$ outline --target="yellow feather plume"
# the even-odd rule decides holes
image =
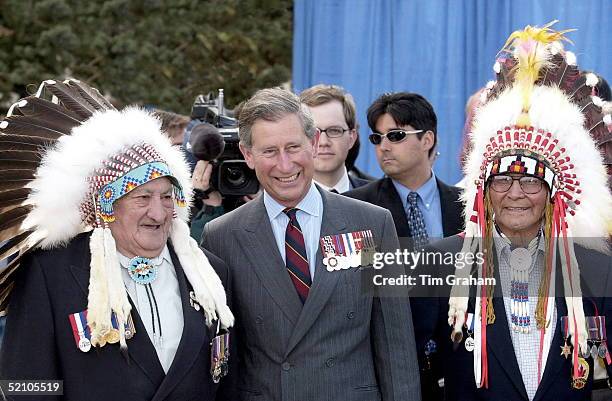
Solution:
[[[551,43],[563,40],[571,43],[572,42],[563,35],[574,30],[554,31],[550,27],[559,21],[555,20],[542,27],[538,27],[526,26],[523,30],[514,32],[510,35],[500,53],[507,52],[512,55],[518,61],[513,70],[514,74],[514,86],[519,87],[522,93],[522,111],[515,125],[521,127],[526,127],[530,126],[529,111],[531,104],[531,95],[534,85],[538,78],[541,70],[546,65],[551,54],[548,48]]]

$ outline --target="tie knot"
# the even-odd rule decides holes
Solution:
[[[291,222],[295,222],[296,220],[296,214],[299,209],[297,208],[287,208],[282,211],[289,217],[289,218]]]
[[[418,193],[416,192],[410,192],[408,196],[408,202],[411,206],[415,206],[417,205]]]

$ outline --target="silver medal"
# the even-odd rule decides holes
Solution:
[[[85,337],[81,336],[79,342],[78,346],[81,351],[84,352],[88,352],[91,348],[91,342]]]
[[[599,345],[598,350],[598,356],[603,359],[605,359],[607,354],[607,348],[603,343]]]
[[[464,344],[466,350],[469,352],[473,352],[473,351],[475,347],[475,342],[473,338],[471,337],[467,337]]]
[[[588,346],[588,344],[583,352],[582,347],[579,347],[578,353],[582,358],[586,359],[590,357],[590,350]]]
[[[590,354],[594,360],[597,358],[598,354],[598,348],[595,344],[591,347]]]

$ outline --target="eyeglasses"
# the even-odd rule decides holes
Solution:
[[[346,131],[350,131],[349,129],[345,129],[341,127],[339,127],[333,126],[326,129],[320,129],[318,130],[322,133],[326,133],[326,135],[330,138],[337,138],[342,136]]]
[[[392,143],[396,143],[400,142],[405,139],[408,134],[417,134],[423,132],[423,130],[405,131],[407,130],[391,130],[384,135],[379,133],[373,133],[369,135],[369,141],[375,145],[379,145],[382,141],[383,137],[387,137],[388,140]]]
[[[493,191],[501,193],[506,192],[510,189],[514,181],[519,181],[520,187],[525,194],[535,194],[540,192],[543,186],[543,180],[536,177],[528,176],[514,177],[507,175],[499,175],[490,177],[489,182],[490,182],[489,186]]]

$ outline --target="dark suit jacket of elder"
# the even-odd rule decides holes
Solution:
[[[496,318],[494,323],[487,326],[488,379],[489,389],[476,389],[473,368],[473,353],[466,351],[463,343],[453,347],[450,337],[451,329],[448,323],[448,291],[451,287],[440,287],[446,291],[438,293],[437,303],[435,336],[439,341],[441,356],[444,360],[445,392],[448,401],[487,400],[523,401],[528,399],[514,350],[500,286],[496,286],[493,301]],[[590,400],[593,377],[593,358],[586,359],[590,366],[590,375],[586,385],[581,391],[571,387],[572,359],[560,355],[561,347],[564,343],[561,328],[561,317],[567,316],[567,309],[563,293],[561,266],[561,256],[558,251],[557,262],[555,300],[557,312],[557,322],[540,384],[534,397],[534,401],[562,400],[567,401]],[[593,316],[597,314],[605,316],[607,333],[612,332],[612,257],[576,245],[575,250],[581,273],[581,286],[585,316]],[[460,253],[464,237],[456,235],[432,244],[428,251]],[[435,275],[441,277],[454,273],[454,266],[437,266]],[[474,313],[474,287],[467,311]],[[496,282],[500,282],[498,269],[494,269]],[[608,375],[612,377],[612,367],[607,366]],[[494,248],[495,263],[497,267],[497,253]],[[463,340],[468,337],[464,326]],[[538,353],[538,349],[522,351]],[[608,346],[612,344],[608,333]]]
[[[293,401],[367,401],[378,400],[391,401],[420,400],[420,382],[414,379],[418,373],[410,306],[405,297],[381,298],[364,295],[361,289],[361,274],[358,268],[329,272],[322,263],[321,248],[317,251],[316,270],[307,301],[302,305],[279,252],[263,200],[262,196],[205,225],[203,245],[228,263],[232,281],[232,300],[238,324],[236,328],[241,339],[238,349],[238,374],[234,376],[239,394],[238,400]],[[323,202],[321,236],[371,229],[378,251],[396,250],[398,243],[390,213],[384,209],[319,189]]]
[[[63,400],[111,400],[150,401],[214,400],[219,385],[212,383],[210,371],[210,345],[212,333],[206,329],[203,312],[194,310],[189,301],[190,286],[174,251],[169,246],[179,285],[184,321],[183,334],[173,362],[167,374],[163,370],[153,345],[133,304],[131,313],[135,323],[136,333],[132,339],[127,340],[129,361],[122,356],[118,344],[108,344],[101,348],[93,348],[85,354],[77,348],[68,315],[86,310],[90,270],[89,233],[76,236],[66,247],[47,251],[36,251],[22,263],[9,307],[7,326],[0,359],[0,379],[63,379]],[[215,256],[205,252],[227,290],[228,286],[227,266]],[[19,395],[18,400],[58,400],[56,396],[33,396]]]

